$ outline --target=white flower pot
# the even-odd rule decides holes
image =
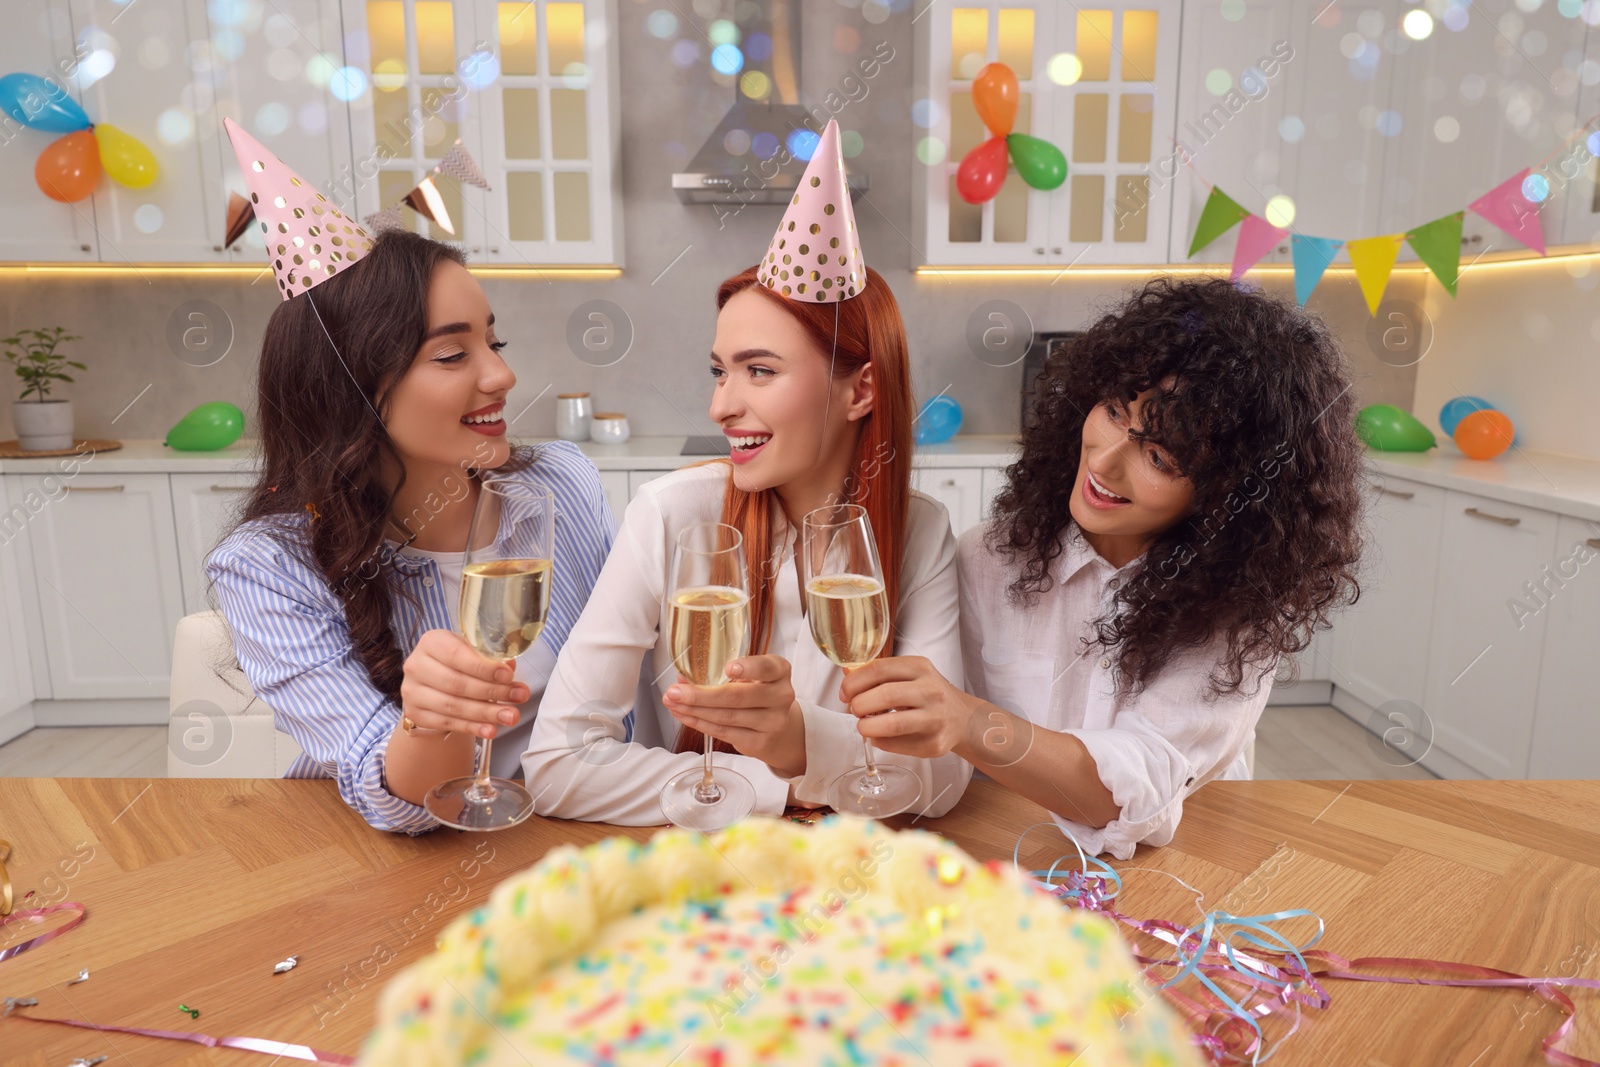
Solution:
[[[28,451],[48,451],[72,448],[73,442],[73,414],[71,400],[14,401],[12,405],[14,423],[21,448]]]

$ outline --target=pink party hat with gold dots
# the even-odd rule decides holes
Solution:
[[[362,227],[342,213],[321,194],[231,119],[223,120],[249,191],[251,204],[262,231],[280,290],[286,300],[306,291],[362,258],[372,246],[372,239]]]
[[[767,288],[795,301],[812,302],[841,301],[859,294],[866,285],[867,275],[844,169],[839,128],[835,120],[828,121],[784,217],[758,269],[758,281]]]

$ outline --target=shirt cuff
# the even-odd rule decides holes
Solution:
[[[388,745],[391,735],[386,732],[368,753],[368,766],[374,769],[370,777],[363,776],[366,780],[356,783],[353,791],[361,795],[352,798],[352,804],[374,829],[417,835],[437,828],[443,824],[422,806],[413,804],[388,791],[384,772]]]
[[[830,785],[854,764],[862,752],[862,739],[857,729],[857,719],[854,715],[805,701],[800,701],[805,730],[806,770],[803,775],[781,780],[793,785],[796,800],[807,803],[827,804]],[[839,762],[842,753],[848,762]]]
[[[789,787],[788,781],[775,775],[763,761],[748,756],[733,756],[734,761],[747,761],[755,766],[741,767],[735,762],[731,767],[749,779],[756,793],[755,814],[772,817],[782,817],[788,805]],[[719,753],[717,759],[719,763],[730,758]]]
[[[1195,779],[1195,768],[1171,745],[1152,746],[1132,732],[1115,728],[1094,730],[1071,729],[1064,731],[1079,739],[1095,763],[1096,773],[1121,811],[1120,817],[1097,829],[1052,813],[1057,824],[1079,842],[1088,856],[1108,851],[1119,860],[1131,858],[1138,843],[1145,842],[1158,846],[1169,843],[1181,818],[1183,801]]]

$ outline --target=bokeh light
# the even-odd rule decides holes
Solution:
[[[748,132],[741,128],[734,128],[725,134],[722,142],[724,150],[732,156],[740,156],[749,151],[751,146],[751,138]]]
[[[1231,22],[1239,22],[1244,18],[1247,11],[1245,0],[1222,0],[1220,10],[1221,15],[1224,20]]]
[[[760,63],[769,60],[772,54],[772,42],[769,35],[760,32],[749,35],[742,43],[742,50],[749,61]]]
[[[706,34],[707,38],[713,46],[727,45],[737,45],[740,39],[740,33],[736,23],[728,19],[716,19],[709,26]]]
[[[777,152],[779,145],[778,137],[770,132],[762,130],[754,135],[751,142],[751,151],[759,158],[764,160],[770,158]]]
[[[943,163],[946,157],[946,147],[943,141],[937,137],[929,136],[921,139],[917,144],[916,153],[919,162],[928,166],[935,166]]]
[[[1533,203],[1542,203],[1548,198],[1550,191],[1549,183],[1543,174],[1534,173],[1527,176],[1523,181],[1521,187],[1522,195],[1529,201]]]
[[[1421,8],[1414,8],[1406,13],[1402,20],[1402,29],[1406,36],[1414,40],[1420,41],[1426,39],[1433,33],[1434,21],[1429,12]]]
[[[674,12],[664,9],[658,9],[647,16],[645,22],[646,30],[651,36],[664,40],[674,37],[678,28],[678,17]]]
[[[865,144],[863,135],[855,130],[844,130],[841,136],[841,150],[845,158],[855,158],[864,148]]]
[[[1233,87],[1233,79],[1231,73],[1224,68],[1214,68],[1206,75],[1204,83],[1207,90],[1215,96],[1223,96]]]
[[[753,100],[761,100],[767,97],[771,89],[770,80],[766,74],[758,69],[744,72],[740,77],[739,82],[741,94]]]
[[[1458,120],[1451,116],[1446,115],[1438,118],[1434,124],[1434,135],[1441,143],[1453,143],[1460,135],[1460,126]]]
[[[696,42],[686,38],[675,41],[670,51],[670,58],[674,65],[680,68],[690,68],[699,62],[700,51]]]
[[[1292,225],[1296,214],[1296,206],[1292,198],[1286,195],[1280,194],[1273,197],[1267,201],[1264,211],[1264,217],[1271,225],[1281,228],[1287,228]]]
[[[1395,137],[1399,135],[1403,127],[1403,118],[1400,112],[1390,109],[1385,109],[1378,114],[1374,126],[1377,132],[1386,137]]]
[[[184,107],[171,107],[162,112],[156,121],[156,131],[158,139],[167,145],[180,145],[189,141],[194,135],[195,126],[193,115]]]
[[[164,214],[160,207],[154,204],[143,204],[133,212],[133,221],[135,226],[140,232],[148,234],[157,232],[164,223]]]
[[[1306,130],[1303,120],[1297,116],[1289,115],[1280,120],[1279,127],[1280,137],[1286,142],[1292,144],[1299,143],[1304,137]]]
[[[800,160],[809,161],[814,153],[817,146],[820,141],[820,136],[814,131],[804,128],[798,128],[790,131],[786,137],[785,142],[790,155]]]
[[[1074,53],[1057,53],[1051,57],[1047,64],[1047,76],[1055,84],[1065,86],[1075,84],[1081,77],[1083,68],[1081,62]]]
[[[288,127],[292,118],[289,109],[283,103],[272,101],[263,105],[257,110],[254,121],[255,130],[263,136],[271,137],[282,134]]]
[[[860,35],[858,30],[851,26],[840,26],[835,28],[833,36],[833,46],[835,51],[841,54],[852,54],[860,48]]]
[[[380,91],[391,92],[405,88],[405,66],[403,61],[395,58],[388,58],[381,61],[371,75],[374,88]]]
[[[367,91],[367,79],[365,73],[355,67],[345,66],[336,69],[330,77],[328,84],[329,93],[337,99],[348,102],[358,99]]]
[[[730,76],[739,73],[744,64],[744,58],[742,53],[736,45],[729,43],[715,45],[711,53],[710,62],[713,69],[719,73]]]
[[[335,71],[339,69],[339,64],[336,59],[325,54],[318,54],[311,57],[305,64],[305,77],[313,85],[319,88],[327,87]]]
[[[912,106],[911,115],[913,123],[919,127],[926,129],[936,125],[942,117],[942,112],[938,104],[932,99],[925,98],[917,100]]]

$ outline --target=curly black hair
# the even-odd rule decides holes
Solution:
[[[1324,323],[1291,304],[1219,278],[1181,280],[1154,278],[1048,359],[1037,383],[1035,417],[1023,433],[1021,456],[1007,471],[1007,485],[996,501],[987,543],[1018,571],[1009,591],[1013,603],[1028,604],[1053,586],[1052,563],[1063,552],[1086,420],[1092,408],[1111,399],[1126,403],[1153,389],[1141,406],[1144,436],[1164,446],[1194,490],[1190,515],[1156,536],[1086,640],[1114,655],[1119,689],[1136,694],[1176,655],[1226,639],[1226,651],[1210,678],[1214,697],[1257,683],[1284,657],[1303,650],[1337,607],[1354,602],[1359,592],[1362,456],[1344,353]]]

